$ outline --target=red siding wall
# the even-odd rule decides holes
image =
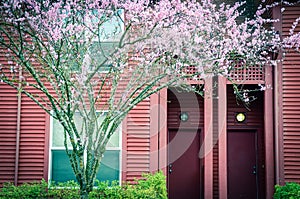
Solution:
[[[46,134],[46,115],[44,111],[26,96],[22,95],[21,100],[21,111],[19,153],[18,164],[15,163],[17,145],[16,138],[17,132],[17,91],[4,84],[0,84],[0,185],[4,182],[14,182],[15,174],[15,166],[18,168],[16,173],[17,177],[17,184],[34,180],[40,180],[43,178],[47,178],[47,170],[44,166],[48,164],[48,150],[47,152],[48,144],[48,134]]]
[[[300,115],[300,54],[295,52],[291,52],[286,54],[282,67],[282,108],[283,130],[278,132],[283,134],[283,143],[284,169],[283,167],[285,181],[295,181],[300,182]],[[287,36],[292,25],[296,18],[300,16],[300,6],[295,6],[293,7],[287,7],[282,16],[283,22],[282,26],[283,36]],[[297,25],[296,32],[300,32],[300,25]]]
[[[47,178],[48,170],[43,166],[48,164],[48,133],[46,133],[46,123],[49,122],[45,112],[29,98],[23,95],[22,94],[21,117],[21,125],[20,146],[19,169],[18,182],[21,183],[30,181],[35,180],[40,180],[43,178]]]
[[[14,180],[15,158],[16,142],[16,134],[17,124],[16,120],[17,116],[17,91],[13,90],[8,86],[2,83],[0,85],[0,186],[4,182],[13,182]]]
[[[124,124],[127,132],[122,131],[127,135],[125,135],[126,139],[125,143],[125,151],[122,151],[125,164],[125,168],[126,172],[123,180],[131,181],[135,179],[140,177],[142,172],[150,172],[150,99],[146,99],[135,107],[134,109],[130,111],[127,117],[127,122]]]
[[[241,101],[237,101],[232,85],[228,85],[227,88],[228,93],[227,96],[227,128],[230,129],[258,129],[263,130],[264,113],[263,110],[264,110],[263,103],[263,92],[254,92],[250,93],[250,96],[254,95],[253,96],[257,99],[250,103],[248,109],[243,105]],[[237,112],[242,112],[246,114],[246,122],[244,123],[238,123],[235,118],[235,116]],[[247,85],[243,87],[245,88],[244,89],[254,90],[255,88],[259,89],[259,87],[252,85]]]
[[[47,122],[46,115],[44,111],[24,94],[20,95],[18,94],[17,90],[3,83],[0,83],[0,187],[5,182],[13,182],[18,184],[35,180],[40,180],[43,178],[47,179],[48,173],[48,130],[46,127]],[[6,60],[5,50],[1,49],[0,58],[1,66],[3,70],[9,70],[10,66]],[[19,142],[17,141],[18,121],[18,110],[20,111],[19,126]],[[32,90],[32,94],[40,94],[36,91]],[[20,101],[19,108],[18,107],[18,101]]]
[[[200,96],[192,93],[184,92],[181,91],[179,92],[174,89],[170,90],[168,90],[168,101],[167,124],[168,128],[176,129],[181,128],[203,128],[204,122],[204,101],[203,97]],[[189,118],[188,122],[184,122],[186,123],[181,122],[179,117],[181,112],[186,112],[188,113],[190,118]],[[197,103],[199,104],[194,104]]]

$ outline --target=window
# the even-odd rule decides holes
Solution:
[[[76,181],[75,176],[70,164],[69,159],[65,151],[64,142],[63,127],[58,121],[51,118],[51,123],[50,150],[50,154],[49,179],[56,182],[65,182],[71,180]],[[116,180],[120,182],[121,180],[120,165],[121,167],[121,130],[119,127],[118,131],[113,134],[109,141],[105,152],[101,162],[100,168],[95,178],[102,181],[111,181]],[[76,125],[80,125],[81,118],[78,112],[75,116],[75,121]],[[100,120],[104,117],[100,118]]]
[[[102,63],[105,59],[105,57],[110,57],[110,56],[117,48],[119,44],[120,39],[124,31],[124,11],[122,10],[118,10],[115,12],[115,16],[111,17],[109,20],[102,24],[100,30],[99,29],[100,34],[99,37],[94,38],[88,50],[88,57],[89,61],[87,62],[89,65],[90,70],[92,70],[96,67],[98,67],[97,64]],[[105,63],[101,68],[100,66],[99,72],[108,72],[112,64],[109,60],[107,63]],[[97,21],[93,22],[97,24]]]

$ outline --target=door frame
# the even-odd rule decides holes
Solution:
[[[199,189],[201,198],[204,198],[204,158],[201,158],[200,161],[199,175],[200,181]],[[169,131],[184,130],[189,131],[196,130],[196,128],[190,127],[184,127],[180,128],[167,128],[167,138],[166,140],[168,145],[169,143]],[[169,166],[169,147],[167,147],[167,161],[166,170],[167,192],[169,189],[169,174],[170,176],[169,169],[170,169]],[[198,127],[197,129],[197,133],[199,133],[200,141],[199,139],[200,145],[199,152],[201,147],[201,146],[204,142],[204,136],[203,127]]]

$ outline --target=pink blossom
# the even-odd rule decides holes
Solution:
[[[91,69],[90,65],[101,65],[105,59],[117,69],[126,71],[135,68],[127,61],[135,61],[139,68],[144,70],[146,75],[151,73],[151,67],[159,67],[171,74],[180,75],[180,69],[184,68],[186,64],[196,65],[200,76],[211,68],[220,68],[226,77],[228,70],[228,63],[230,63],[230,53],[236,53],[256,63],[270,61],[261,54],[270,45],[288,48],[299,48],[300,44],[299,34],[295,34],[295,30],[299,25],[300,18],[296,19],[290,30],[290,36],[280,41],[280,37],[272,30],[265,29],[263,24],[276,22],[278,19],[266,19],[262,14],[279,4],[275,2],[270,5],[260,5],[253,19],[236,22],[243,13],[239,10],[244,3],[236,3],[232,6],[225,3],[218,5],[209,0],[196,1],[192,0],[183,1],[177,0],[161,0],[157,4],[149,6],[150,1],[126,0],[121,1],[117,0],[85,0],[86,5],[78,4],[74,1],[60,1],[51,4],[47,0],[43,6],[49,9],[42,9],[40,4],[32,0],[22,0],[32,5],[37,15],[26,12],[22,17],[10,20],[28,22],[29,26],[38,34],[38,38],[48,40],[47,46],[50,51],[42,51],[43,56],[48,56],[55,61],[59,55],[62,60],[60,67],[68,70],[72,64],[78,64],[81,70],[77,75],[75,81],[83,87]],[[110,52],[100,48],[91,54],[92,46],[97,42],[104,46],[111,41],[116,43],[115,47],[104,47],[111,48]],[[118,9],[124,9],[124,16],[118,16]],[[59,43],[63,42],[62,50],[58,49]],[[175,54],[178,57],[174,63],[173,57]],[[145,53],[145,49],[151,49],[150,52]],[[10,9],[9,5],[5,5],[5,9]],[[13,9],[18,9],[17,3]],[[14,2],[23,2],[19,0]]]

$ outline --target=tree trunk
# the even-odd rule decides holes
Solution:
[[[83,199],[88,199],[89,195],[89,194],[93,189],[93,184],[95,183],[82,183],[84,184],[80,184],[80,198]]]
[[[83,199],[88,199],[89,193],[87,190],[82,190],[81,188],[80,193],[80,198]]]

